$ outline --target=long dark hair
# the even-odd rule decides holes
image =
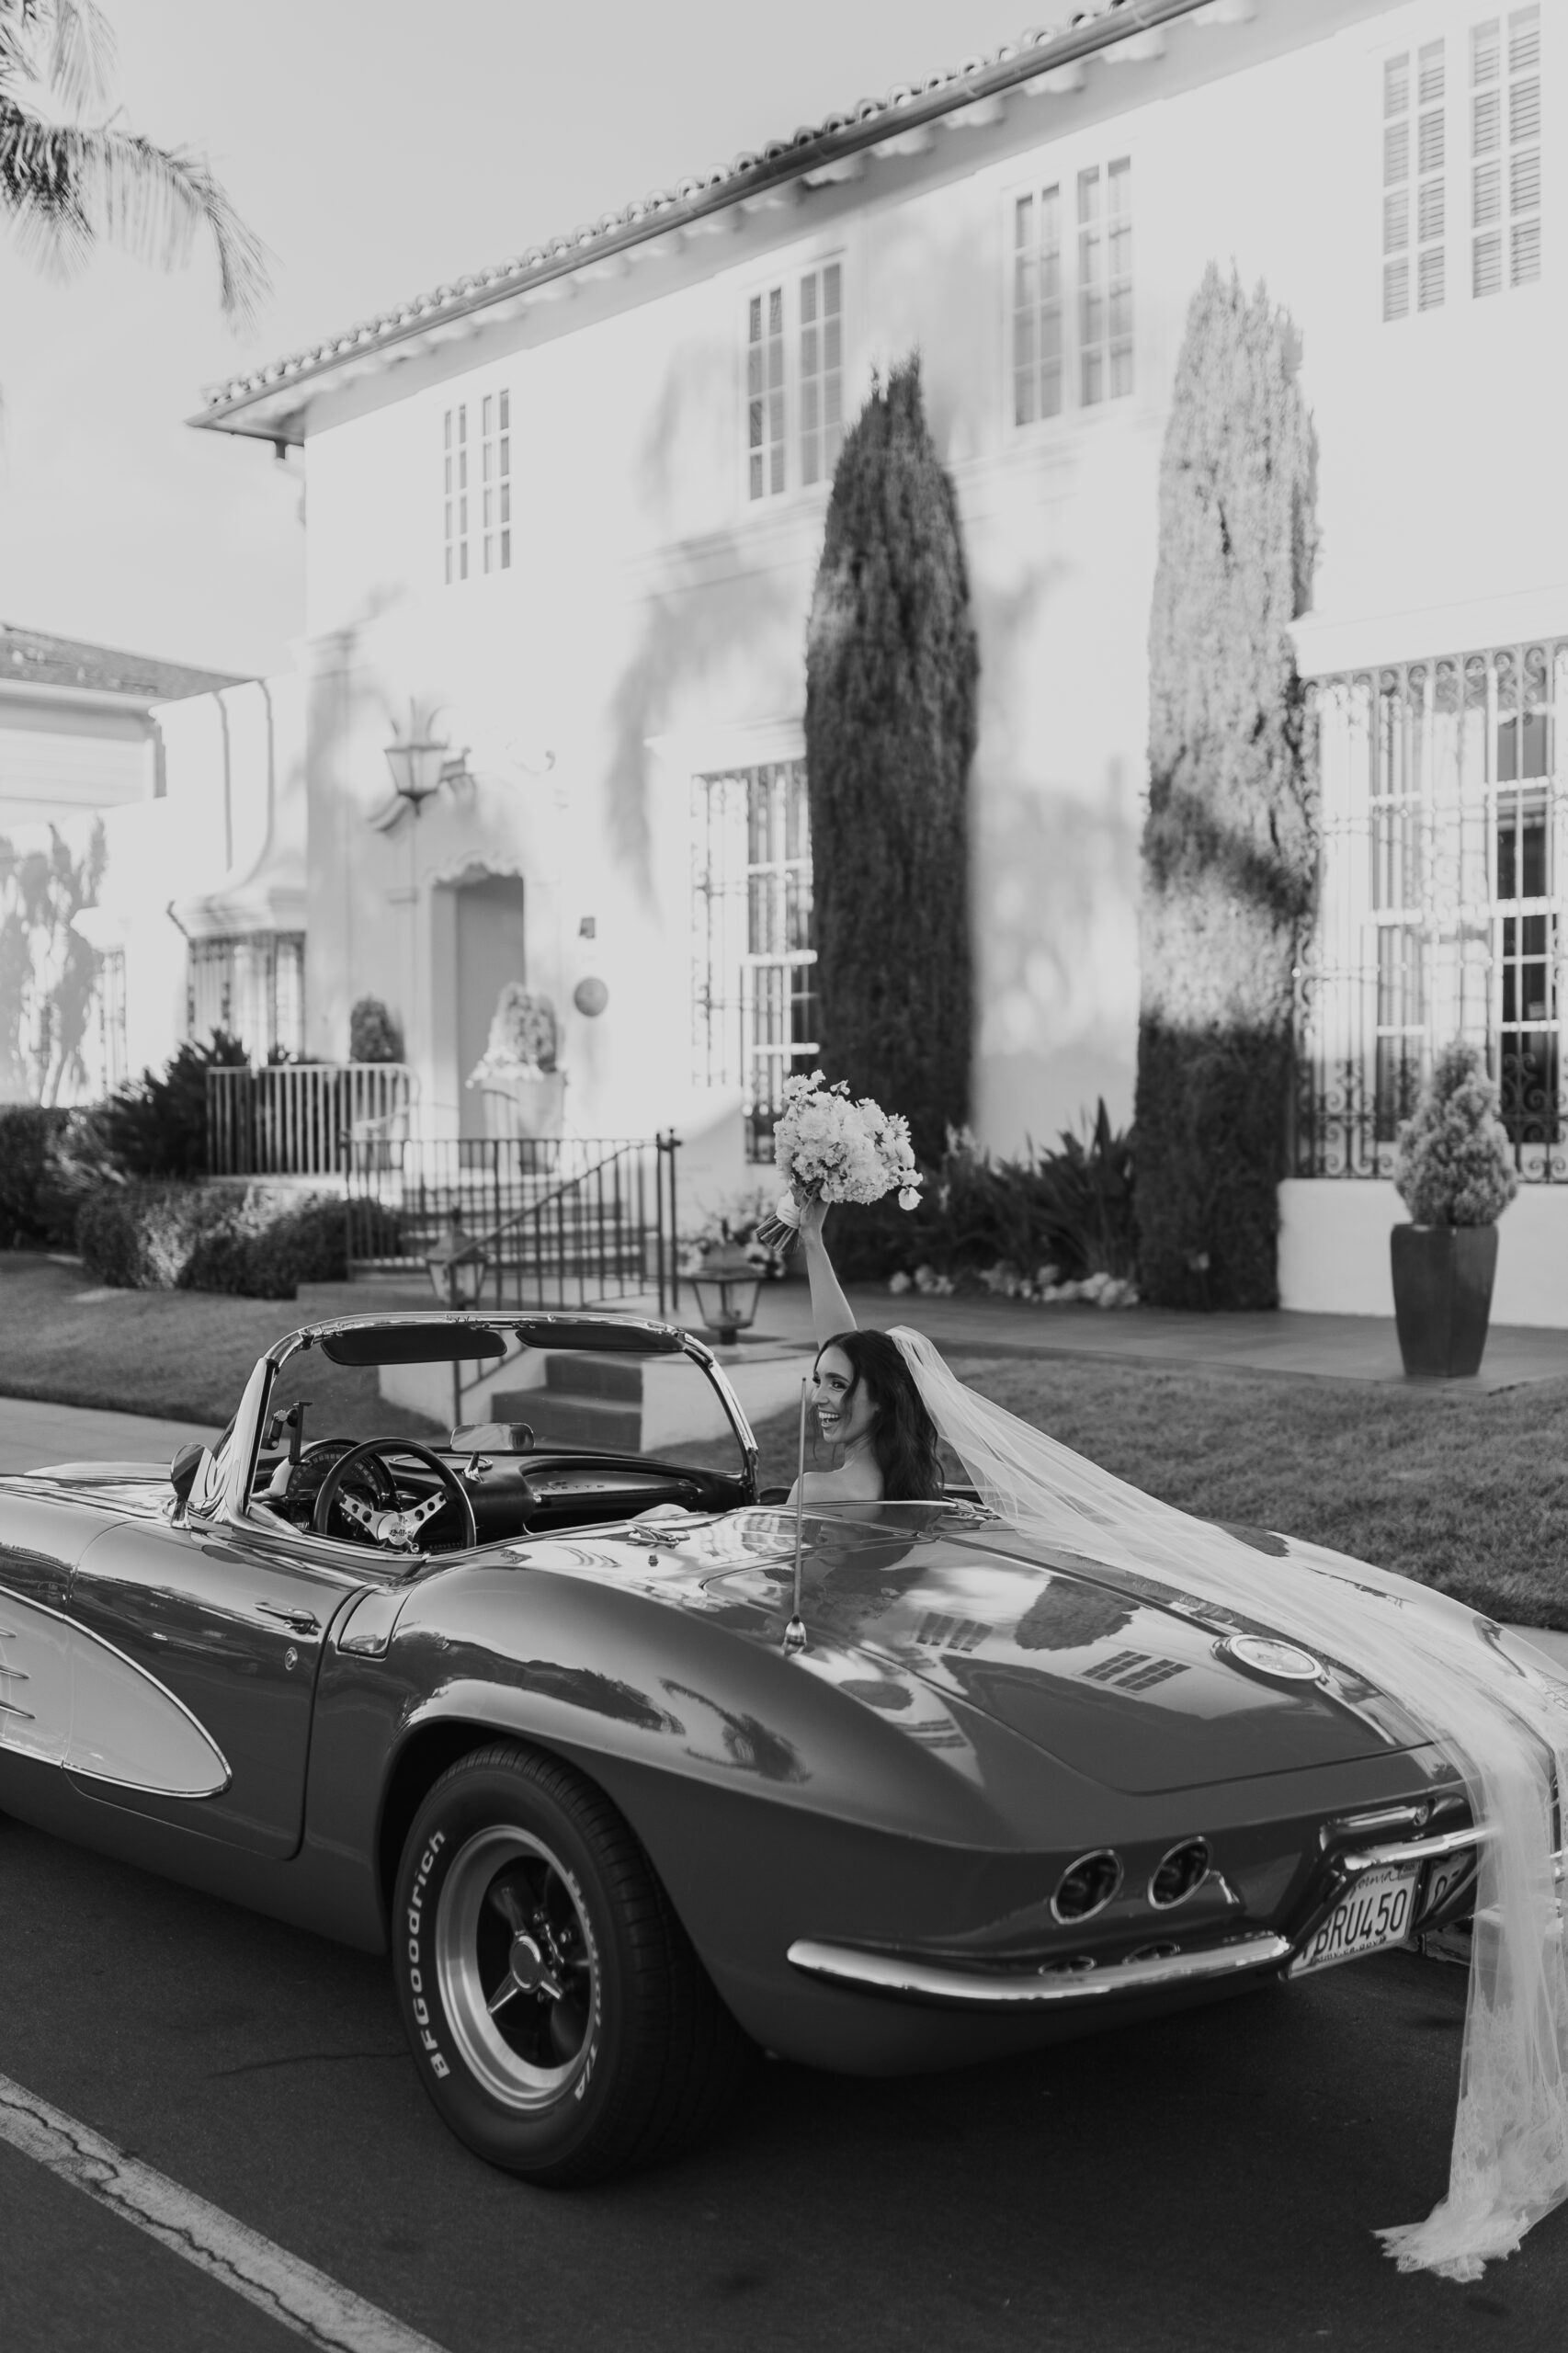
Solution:
[[[849,1362],[855,1388],[864,1384],[874,1411],[869,1433],[871,1449],[882,1475],[884,1497],[890,1500],[936,1500],[943,1494],[944,1479],[937,1451],[937,1431],[897,1346],[884,1330],[849,1329],[823,1343],[816,1362],[829,1347],[840,1350]]]

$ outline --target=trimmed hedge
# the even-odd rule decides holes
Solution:
[[[99,1281],[118,1288],[207,1290],[253,1298],[293,1300],[300,1283],[346,1279],[346,1204],[336,1197],[284,1195],[262,1184],[244,1187],[136,1183],[103,1187],[85,1203],[77,1219],[76,1240],[85,1268]]]
[[[807,631],[805,740],[812,858],[812,923],[818,1012],[816,1057],[831,1077],[906,1116],[917,1155],[935,1161],[948,1130],[969,1118],[973,1010],[969,894],[969,778],[976,743],[979,658],[956,494],[926,426],[917,358],[894,366],[846,435],[835,472]]]
[[[75,1207],[62,1183],[57,1151],[70,1115],[62,1109],[19,1104],[0,1107],[0,1249],[70,1247]]]

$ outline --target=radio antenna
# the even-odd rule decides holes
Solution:
[[[793,1570],[792,1609],[783,1638],[783,1650],[787,1655],[797,1655],[808,1648],[808,1638],[801,1612],[803,1533],[803,1489],[809,1381],[802,1378],[800,1406]]]

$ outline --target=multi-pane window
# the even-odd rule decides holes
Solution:
[[[778,285],[751,298],[748,307],[747,345],[747,415],[748,495],[754,500],[781,493],[785,487],[785,381],[784,288]]]
[[[792,759],[696,778],[693,793],[693,940],[694,1078],[699,1086],[740,1086],[744,1097],[748,1155],[756,1161],[770,1159],[772,1131],[783,1106],[783,1083],[792,1072],[810,1069],[818,1051],[810,846],[805,764]]]
[[[258,1063],[278,1052],[298,1058],[303,1046],[303,977],[305,945],[304,934],[261,932],[192,939],[187,955],[187,1034],[201,1040],[218,1028],[238,1038]]]
[[[1447,229],[1445,44],[1439,39],[1383,61],[1383,190],[1382,202],[1383,317],[1387,322],[1407,316],[1413,303],[1421,312],[1442,306],[1446,292],[1445,237]]]
[[[791,489],[831,480],[844,436],[844,273],[842,262],[831,260],[750,297],[746,306],[745,370],[746,374],[745,432],[748,500],[764,500]]]
[[[1314,688],[1322,788],[1322,885],[1316,926],[1298,965],[1299,1100],[1294,1166],[1300,1176],[1390,1176],[1398,1130],[1437,1047],[1458,1036],[1484,1050],[1521,1175],[1536,1181],[1568,1182],[1568,1071],[1562,1051],[1562,961],[1567,949],[1568,771],[1560,761],[1555,716],[1568,692],[1568,640],[1498,647],[1320,681]]]
[[[835,262],[805,274],[800,281],[800,320],[801,479],[807,485],[832,477],[843,438],[842,264]]]
[[[1468,208],[1470,293],[1483,298],[1540,277],[1541,191],[1540,7],[1532,5],[1471,25],[1469,39],[1468,134],[1468,187],[1456,176],[1466,166],[1464,145],[1457,142],[1453,225],[1457,241],[1464,235]],[[1383,317],[1390,321],[1442,305],[1447,298],[1446,242],[1449,221],[1445,47],[1437,39],[1383,61]]]
[[[1060,186],[1055,184],[1016,199],[1014,209],[1013,304],[1014,422],[1020,426],[1060,414],[1063,399],[1063,349],[1062,211]]]
[[[511,480],[511,440],[508,390],[503,389],[474,403],[461,403],[445,412],[443,425],[445,580],[449,585],[472,576],[510,568],[512,557]]]
[[[1531,6],[1474,26],[1471,42],[1471,290],[1478,297],[1538,279],[1540,271],[1541,120],[1539,6]]]
[[[1027,426],[1062,413],[1071,382],[1078,405],[1089,407],[1133,390],[1132,254],[1130,158],[1080,170],[1068,188],[1053,182],[1012,200],[1013,415],[1015,426]]]
[[[1389,321],[1404,317],[1409,311],[1411,225],[1410,61],[1408,51],[1383,61],[1383,319]]]

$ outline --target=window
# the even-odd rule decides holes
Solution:
[[[1299,1106],[1292,1165],[1299,1176],[1389,1176],[1398,1133],[1436,1047],[1458,1034],[1485,1048],[1521,1175],[1535,1181],[1568,1182],[1568,1113],[1557,975],[1568,938],[1562,874],[1567,801],[1555,718],[1568,688],[1568,641],[1499,647],[1315,683],[1323,794],[1323,883],[1317,927],[1298,965]]]
[[[789,760],[696,778],[693,790],[693,949],[694,1081],[700,1086],[742,1087],[749,1159],[770,1160],[772,1131],[783,1106],[783,1082],[794,1071],[811,1069],[818,1051],[806,768],[802,760]]]
[[[1133,390],[1132,259],[1130,158],[1080,170],[1068,194],[1074,242],[1070,256],[1064,246],[1063,188],[1058,181],[1014,199],[1012,209],[1013,417],[1015,426],[1025,426],[1062,414],[1072,380],[1079,406],[1093,406]],[[1074,322],[1071,375],[1067,343],[1068,316]],[[1070,263],[1073,281],[1070,298],[1066,282]]]
[[[833,260],[804,272],[791,284],[780,283],[750,297],[746,308],[746,455],[748,500],[756,501],[778,495],[790,488],[831,481],[843,438],[843,264]],[[790,365],[790,322],[794,329],[794,363]],[[792,465],[789,454],[793,437],[796,455]]]
[[[1478,298],[1538,279],[1540,272],[1540,8],[1534,5],[1475,25],[1471,35],[1471,291]]]
[[[1422,312],[1442,306],[1446,291],[1446,86],[1444,42],[1440,40],[1422,45],[1415,55],[1414,90],[1410,51],[1383,61],[1383,316],[1386,322],[1408,315],[1413,291],[1411,259],[1415,258],[1414,290],[1415,307]]]
[[[503,389],[472,404],[460,404],[443,415],[445,581],[449,585],[470,578],[471,567],[477,575],[510,568],[512,552],[509,390]]]
[[[238,1038],[258,1062],[277,1053],[295,1057],[302,1053],[304,935],[262,932],[192,940],[187,960],[187,1030],[191,1038],[205,1039],[221,1028]]]

